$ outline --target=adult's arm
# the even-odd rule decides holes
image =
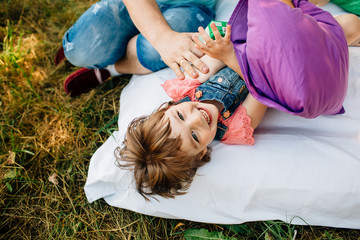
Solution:
[[[167,23],[160,10],[155,0],[123,0],[124,3],[136,27],[159,53],[163,60],[175,73],[179,79],[184,79],[184,75],[180,68],[180,63],[184,70],[191,76],[197,78],[198,72],[189,64],[191,63],[203,73],[208,73],[208,67],[199,59],[203,54],[202,52],[195,48],[191,33],[181,33],[173,31]],[[183,59],[188,61],[180,61]]]

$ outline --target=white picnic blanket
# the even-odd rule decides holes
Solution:
[[[281,220],[295,224],[303,224],[360,229],[360,48],[350,47],[350,70],[349,88],[344,105],[346,113],[342,115],[330,116],[321,116],[315,119],[306,119],[270,109],[254,135],[256,141],[254,146],[232,146],[214,142],[211,162],[198,169],[197,174],[187,194],[171,199],[157,197],[159,201],[145,201],[136,191],[131,173],[116,166],[114,154],[114,149],[121,143],[128,124],[135,117],[150,113],[163,102],[170,100],[160,85],[166,80],[175,77],[171,70],[167,69],[144,76],[133,76],[130,82],[123,90],[120,99],[119,129],[97,150],[91,159],[85,190],[86,196],[90,203],[103,197],[109,205],[159,217],[183,219],[200,222],[230,224],[236,224],[250,221]],[[237,1],[220,0],[217,6],[217,19],[227,21]],[[330,4],[325,8],[335,15],[343,10]]]

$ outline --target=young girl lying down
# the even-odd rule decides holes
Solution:
[[[267,107],[257,101],[249,94],[244,81],[239,76],[239,75],[220,61],[205,55],[201,59],[208,65],[211,72],[207,74],[202,74],[196,81],[188,76],[185,80],[174,79],[166,81],[163,86],[168,95],[174,100],[170,102],[165,103],[149,116],[143,116],[132,121],[128,128],[123,148],[118,153],[120,159],[127,162],[119,164],[124,167],[133,167],[136,181],[137,189],[143,196],[155,194],[165,197],[172,197],[178,194],[182,194],[191,182],[197,168],[210,160],[210,151],[208,145],[215,139],[227,144],[243,144],[250,145],[254,144],[253,132],[260,122],[265,112]],[[230,41],[230,30],[224,38]],[[218,72],[209,78],[212,73],[218,71]]]
[[[145,197],[155,195],[170,197],[184,193],[189,186],[197,169],[210,160],[209,144],[215,139],[227,144],[254,144],[253,132],[260,122],[268,106],[302,117],[315,117],[321,114],[335,114],[343,112],[342,106],[344,87],[347,83],[347,74],[343,70],[348,68],[345,36],[334,22],[331,15],[321,16],[321,22],[330,21],[331,28],[319,29],[316,19],[297,11],[301,3],[306,2],[304,12],[314,7],[314,11],[322,14],[321,10],[306,1],[296,1],[296,9],[290,0],[253,0],[249,1],[242,0],[238,5],[230,19],[232,26],[228,25],[226,29],[226,36],[222,38],[216,27],[211,25],[216,40],[211,39],[202,28],[199,28],[200,35],[206,43],[202,43],[197,36],[193,39],[199,49],[206,53],[202,60],[207,63],[212,72],[201,76],[198,80],[190,79],[181,81],[176,79],[165,82],[164,89],[174,101],[164,104],[149,116],[141,117],[132,121],[128,127],[123,146],[117,148],[115,154],[120,166],[133,169],[138,192]],[[273,65],[269,64],[269,68],[262,68],[261,61],[271,62],[273,59],[262,59],[268,55],[257,52],[246,52],[246,36],[251,37],[259,29],[269,36],[270,33],[260,27],[269,19],[263,18],[263,22],[259,21],[259,7],[278,25],[279,32],[273,27],[271,33],[277,34],[277,38],[266,38],[267,43],[270,48],[272,41],[278,41],[282,34],[289,35],[300,43],[284,41],[279,51],[289,51],[287,47],[299,54],[305,54],[301,46],[310,41],[320,50],[329,51],[325,48],[321,48],[324,38],[317,39],[309,36],[302,38],[303,26],[299,24],[301,17],[310,22],[309,28],[314,27],[320,36],[333,31],[338,33],[330,36],[336,40],[332,50],[343,55],[328,55],[327,61],[318,61],[316,66],[309,58],[307,62],[302,60],[302,55],[298,57],[289,56],[282,65],[293,64],[293,69],[299,68],[296,78],[292,78],[288,71],[283,75],[281,63],[272,70]],[[311,71],[318,75],[317,69],[327,69],[327,64],[338,61],[340,64],[334,64],[334,69],[328,71],[332,73],[341,72],[332,77],[312,76]],[[339,81],[333,86],[327,86],[326,92],[330,92],[333,99],[322,99],[324,95],[312,81],[322,82],[327,80],[329,84]],[[270,57],[279,57],[276,48],[265,49],[270,53]],[[292,102],[297,96],[298,90],[301,94],[297,104],[302,104],[301,111],[297,111],[298,105]],[[290,21],[296,24],[289,27],[290,33],[283,30]],[[185,69],[188,63],[181,58],[178,63]],[[247,30],[247,21],[255,20]],[[243,13],[244,7],[249,14],[238,15],[239,12]],[[270,77],[280,76],[278,82]],[[315,100],[313,106],[306,103]],[[260,72],[264,76],[255,78]],[[297,81],[306,83],[298,86]],[[272,75],[277,69],[281,72]],[[278,97],[284,90],[286,94]],[[307,83],[310,82],[311,92]],[[279,11],[286,12],[279,15]]]

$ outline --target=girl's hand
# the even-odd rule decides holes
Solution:
[[[205,31],[203,27],[199,27],[198,29],[199,33],[205,42],[207,44],[205,44],[199,40],[199,35],[194,35],[192,40],[196,43],[195,47],[205,53],[211,57],[218,59],[226,63],[226,60],[230,58],[231,56],[235,54],[234,50],[233,45],[230,39],[231,33],[231,26],[227,25],[226,29],[226,33],[224,37],[221,37],[220,33],[217,28],[215,24],[216,23],[211,23],[210,26],[214,34],[215,40],[212,39]]]

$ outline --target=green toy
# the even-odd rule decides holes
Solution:
[[[217,21],[213,20],[215,21],[211,21],[205,29],[205,31],[214,41],[215,39],[215,37],[213,32],[210,26],[211,23],[215,23],[216,26],[219,31],[221,36],[224,37],[226,33],[226,30],[227,22],[221,21]],[[202,41],[205,45],[206,43],[200,35],[199,40]]]

